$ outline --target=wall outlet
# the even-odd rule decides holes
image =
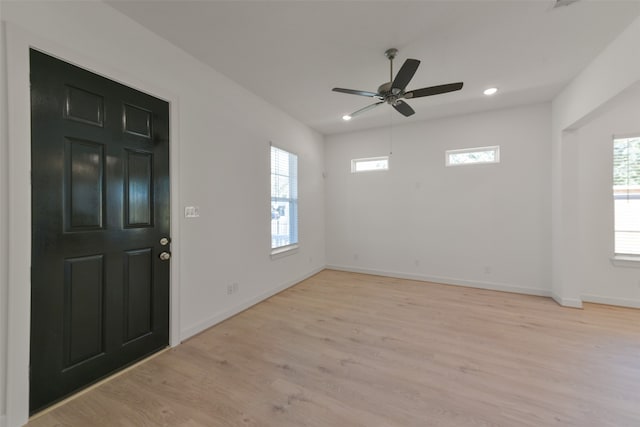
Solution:
[[[239,284],[236,282],[233,283],[228,285],[227,286],[227,295],[231,295],[237,293],[239,289]]]
[[[488,275],[492,273],[492,269],[491,266],[485,266],[484,269],[484,273]]]

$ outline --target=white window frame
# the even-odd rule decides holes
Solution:
[[[276,149],[286,153],[291,156],[295,156],[296,160],[295,187],[295,197],[283,198],[275,197],[272,193],[273,187],[270,188],[270,217],[272,213],[272,207],[274,202],[281,202],[285,201],[289,203],[293,202],[293,207],[290,207],[290,212],[295,213],[295,219],[294,224],[289,224],[289,227],[293,226],[295,229],[295,242],[283,246],[273,247],[273,235],[271,230],[270,233],[270,242],[271,258],[276,259],[296,253],[298,251],[300,239],[299,232],[299,181],[298,176],[299,156],[295,153],[272,144],[270,144],[269,155],[270,164],[271,166],[272,158],[272,149]],[[274,173],[273,169],[270,167],[270,183]]]
[[[351,160],[351,173],[355,173],[360,174],[358,173],[381,172],[388,171],[390,167],[390,160],[389,156],[378,156],[380,157],[359,158]],[[386,161],[386,168],[375,169],[363,170],[357,170],[358,163],[362,163],[380,161],[382,160]]]
[[[493,164],[500,163],[500,146],[496,145],[494,146],[490,146],[470,148],[461,149],[445,150],[445,164],[447,167],[462,166],[467,166],[485,164]],[[470,153],[489,152],[494,151],[494,160],[490,161],[480,161],[465,163],[451,163],[451,155]]]
[[[620,253],[616,252],[616,234],[618,231],[616,226],[615,211],[615,206],[614,207],[614,220],[612,225],[613,227],[613,253],[610,260],[613,265],[619,267],[627,267],[640,268],[640,253],[638,254],[625,253],[621,252]],[[640,131],[635,133],[618,135],[612,135],[611,141],[613,146],[617,140],[624,139],[633,139],[640,138]],[[615,203],[615,184],[612,188],[614,201],[614,205]],[[612,169],[614,165],[612,161]]]

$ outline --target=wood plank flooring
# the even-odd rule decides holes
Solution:
[[[27,426],[181,426],[185,427],[218,426],[368,426],[521,426],[640,427],[640,311],[586,303],[584,310],[562,308],[549,298],[544,298],[326,270],[228,320],[63,405],[32,420]]]

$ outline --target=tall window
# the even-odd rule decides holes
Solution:
[[[613,142],[613,177],[614,219],[614,254],[633,255],[640,255],[640,137],[631,137],[629,138],[615,138]]]
[[[298,197],[297,174],[297,155],[272,146],[271,151],[271,249],[276,252],[295,247],[298,242]]]

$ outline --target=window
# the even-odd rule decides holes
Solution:
[[[500,146],[490,146],[488,147],[482,147],[465,149],[447,150],[446,153],[446,166],[454,166],[474,164],[499,163],[500,161]]]
[[[613,187],[614,209],[614,251],[616,255],[640,255],[640,136],[625,138],[613,138]]]
[[[271,146],[271,243],[272,253],[282,252],[296,247],[298,242],[298,199],[297,176],[297,156],[284,150]]]
[[[382,157],[369,158],[353,159],[351,162],[351,172],[354,173],[372,171],[380,171],[389,169],[389,156],[384,156]]]

